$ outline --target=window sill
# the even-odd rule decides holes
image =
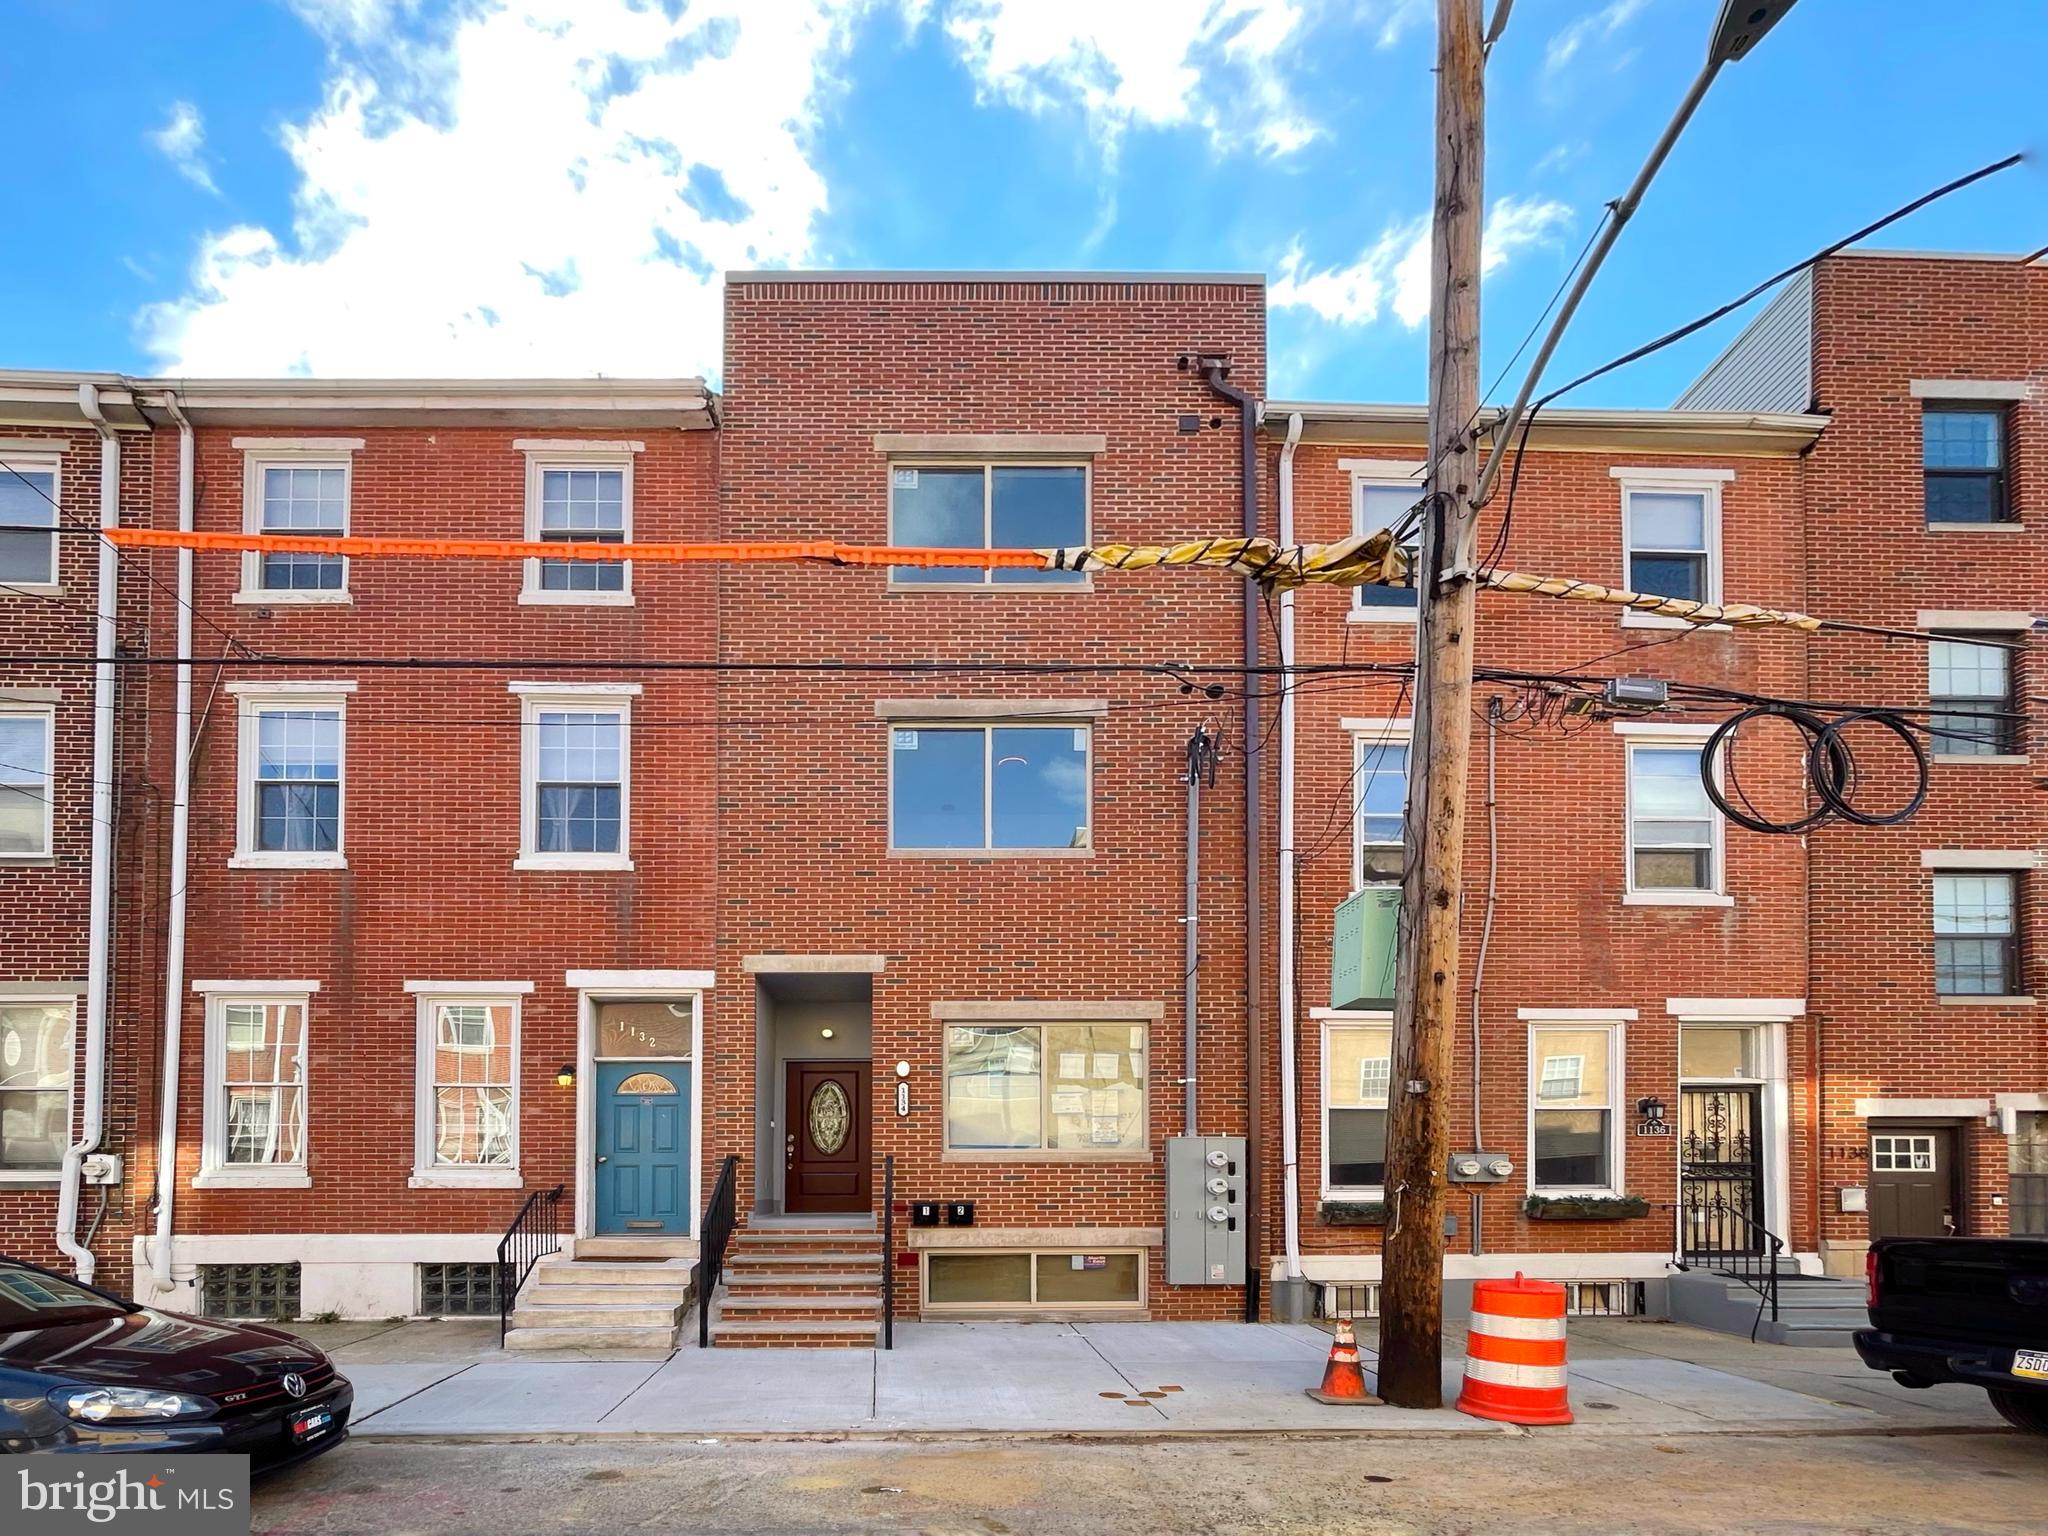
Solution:
[[[2037,999],[2031,995],[1937,995],[1936,1002],[1944,1006],[1990,1006],[2028,1007],[2036,1005]]]
[[[11,597],[45,598],[62,597],[66,594],[66,588],[60,583],[50,582],[6,581],[0,587],[0,599]]]
[[[1382,608],[1355,606],[1346,614],[1347,622],[1357,624],[1392,624],[1412,626],[1417,622],[1417,610],[1412,608],[1386,607]]]
[[[630,590],[618,591],[562,591],[527,588],[521,591],[518,602],[522,606],[609,607],[635,607],[635,596]]]
[[[61,1169],[19,1169],[0,1171],[0,1188],[19,1189],[57,1189],[61,1182]]]
[[[1995,521],[1971,522],[1931,522],[1923,524],[1927,533],[1995,533],[2016,534],[2028,531],[2018,517]]]
[[[1623,906],[1665,907],[1729,908],[1735,904],[1732,894],[1685,891],[1627,891],[1622,898]]]
[[[1067,1164],[1084,1163],[1151,1163],[1155,1159],[1149,1149],[1132,1151],[1112,1150],[1093,1152],[1086,1150],[1006,1149],[955,1150],[945,1149],[940,1160],[947,1163]]]
[[[408,1189],[516,1189],[523,1186],[523,1176],[516,1168],[483,1168],[465,1169],[444,1168],[440,1169],[415,1170],[407,1180]]]
[[[1096,849],[1091,847],[970,849],[948,848],[921,849],[917,848],[889,848],[887,856],[891,858],[951,860],[965,862],[988,860],[1034,859],[1076,859],[1092,857]]]
[[[244,606],[315,606],[354,605],[354,595],[346,589],[290,590],[271,591],[244,589],[235,593],[231,599],[232,604]]]
[[[2023,754],[1967,754],[1934,753],[1931,760],[1938,764],[1950,764],[1962,766],[1981,765],[2030,765],[2030,756]]]
[[[636,867],[630,856],[620,855],[592,856],[587,857],[546,854],[524,854],[515,859],[513,866],[514,870],[541,871],[630,872]]]
[[[341,853],[289,854],[261,852],[235,854],[228,862],[228,868],[235,869],[309,870],[338,870],[347,868],[345,855]]]
[[[1708,630],[1728,633],[1733,627],[1721,622],[1700,624],[1681,618],[1645,612],[1633,609],[1624,609],[1620,616],[1620,626],[1626,628],[1685,630]]]
[[[51,854],[16,854],[0,854],[0,868],[54,868],[58,860]]]
[[[219,1189],[240,1188],[263,1189],[311,1189],[313,1181],[305,1168],[280,1166],[276,1168],[261,1168],[241,1169],[215,1168],[203,1169],[194,1175],[191,1182],[194,1189]]]

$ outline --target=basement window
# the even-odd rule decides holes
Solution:
[[[205,1264],[199,1267],[201,1314],[213,1318],[244,1320],[295,1320],[301,1315],[301,1265],[294,1263]]]
[[[421,1263],[416,1266],[420,1315],[431,1317],[495,1317],[499,1311],[499,1265],[493,1262]]]
[[[1143,1306],[1145,1255],[1141,1250],[1109,1250],[1100,1252],[975,1250],[971,1251],[929,1251],[924,1255],[923,1312],[1130,1311]]]

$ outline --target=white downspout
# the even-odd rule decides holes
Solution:
[[[1283,1220],[1286,1279],[1301,1277],[1299,1202],[1299,1131],[1296,1080],[1297,1064],[1295,946],[1295,709],[1292,674],[1283,670],[1279,709],[1278,824],[1278,1001],[1281,1030],[1280,1088],[1283,1147]],[[1293,545],[1293,458],[1304,427],[1301,413],[1291,413],[1279,459],[1279,542],[1284,549]],[[1279,661],[1284,670],[1294,662],[1294,592],[1288,588],[1280,596]]]
[[[98,1149],[104,1132],[107,1030],[111,973],[111,900],[115,813],[114,777],[116,608],[118,593],[118,562],[115,547],[103,537],[98,551],[93,706],[89,923],[84,1064],[84,1103],[79,1139],[67,1148],[62,1159],[55,1239],[58,1248],[73,1262],[78,1279],[90,1285],[95,1275],[95,1256],[77,1237],[83,1159]],[[100,527],[107,530],[119,525],[120,448],[117,434],[105,418],[96,385],[86,382],[79,385],[79,409],[100,436]]]
[[[182,1032],[189,841],[193,674],[190,659],[192,652],[193,552],[188,547],[177,552],[177,652],[174,730],[174,767],[167,932],[164,968],[165,1010],[157,1178],[157,1205],[152,1266],[155,1289],[161,1294],[173,1289],[171,1244],[178,1147],[178,1111]],[[166,394],[161,402],[179,430],[178,516],[180,532],[194,531],[194,433],[174,394]]]

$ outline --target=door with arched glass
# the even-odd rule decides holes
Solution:
[[[690,1235],[692,1225],[691,1169],[691,1060],[694,1002],[604,1002],[597,1004],[596,1116],[594,1229],[597,1234]]]

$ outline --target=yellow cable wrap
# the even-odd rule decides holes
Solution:
[[[1482,576],[1483,584],[1498,590],[1626,607],[1641,612],[1680,619],[1697,625],[1724,624],[1738,628],[1783,626],[1810,633],[1821,629],[1824,621],[1803,613],[1736,602],[1716,604],[1636,592],[1567,577],[1547,577],[1515,572],[1495,571]]]

